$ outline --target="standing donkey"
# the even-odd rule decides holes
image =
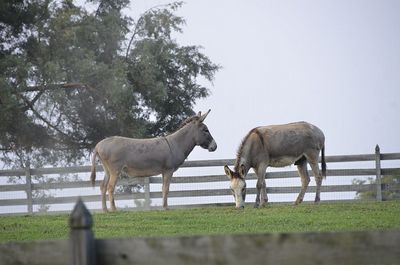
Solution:
[[[200,111],[197,115],[191,117],[184,121],[179,130],[167,136],[147,139],[136,139],[116,136],[107,138],[99,142],[94,149],[92,160],[91,179],[93,187],[95,185],[96,173],[96,169],[95,164],[97,155],[100,159],[104,169],[105,175],[100,187],[101,191],[102,205],[103,211],[107,213],[106,198],[106,190],[108,192],[111,210],[115,211],[114,191],[118,176],[122,173],[132,176],[146,177],[161,174],[163,179],[162,191],[163,201],[163,207],[167,209],[167,197],[172,176],[194,148],[197,145],[212,152],[216,150],[217,146],[206,125],[203,123],[210,110],[202,116]]]
[[[322,178],[326,176],[326,167],[324,149],[324,144],[325,138],[323,133],[318,127],[306,122],[298,122],[282,125],[275,125],[258,127],[251,130],[242,141],[237,153],[237,156],[233,172],[226,164],[224,167],[225,173],[230,179],[230,187],[235,198],[236,208],[243,208],[246,194],[246,187],[245,178],[250,168],[253,168],[258,178],[256,187],[257,191],[255,207],[261,206],[268,201],[266,190],[265,175],[267,167],[283,167],[293,164],[297,165],[298,171],[301,178],[302,186],[301,190],[295,202],[296,205],[302,202],[310,180],[307,169],[307,162],[309,163],[314,174],[317,186],[316,193],[315,202],[320,202],[320,190],[322,182]],[[320,173],[318,165],[318,158],[321,150],[321,156],[322,176]]]

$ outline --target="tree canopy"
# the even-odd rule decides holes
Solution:
[[[126,16],[123,11],[129,4],[129,0],[96,0],[86,1],[96,8],[91,11],[71,0],[57,1],[5,0],[0,3],[0,97],[0,145],[2,162],[9,166],[19,167],[31,164],[35,166],[77,163],[88,154],[98,141],[108,136],[117,135],[132,137],[148,137],[160,135],[174,130],[185,117],[195,114],[193,108],[196,100],[209,96],[209,89],[199,82],[200,77],[211,83],[219,67],[203,54],[200,46],[182,46],[171,36],[175,32],[181,33],[185,22],[184,18],[177,16],[175,11],[183,5],[181,1],[149,9],[137,18]]]

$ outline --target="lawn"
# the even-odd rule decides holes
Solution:
[[[95,236],[99,238],[120,237],[141,237],[194,235],[249,234],[287,232],[348,231],[383,230],[400,230],[400,201],[396,202],[386,202],[322,203],[318,205],[306,204],[295,206],[284,204],[273,204],[261,209],[256,209],[248,207],[243,210],[236,210],[233,206],[180,209],[176,209],[165,211],[156,210],[148,211],[122,211],[108,214],[98,213],[93,214]],[[36,240],[67,239],[69,234],[68,221],[69,215],[58,215],[10,216],[0,216],[0,242]]]

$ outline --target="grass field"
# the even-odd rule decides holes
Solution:
[[[94,231],[96,238],[121,237],[175,236],[228,234],[255,233],[338,231],[387,230],[400,229],[400,201],[395,202],[339,203],[304,204],[297,206],[278,204],[273,204],[261,209],[255,209],[248,207],[243,210],[236,210],[233,206],[227,207],[213,207],[182,209],[176,209],[165,211],[123,211],[107,214],[97,213],[93,215],[94,223]],[[0,242],[35,240],[66,239],[69,233],[68,222],[69,215],[37,215],[33,216],[0,216]]]

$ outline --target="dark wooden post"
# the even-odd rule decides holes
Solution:
[[[80,197],[79,198],[72,212],[69,221],[70,229],[70,238],[71,260],[71,264],[76,265],[95,265],[96,261],[95,242],[92,230],[91,229],[93,223],[91,214],[86,207]]]
[[[379,145],[376,145],[375,151],[375,155],[376,173],[376,185],[377,193],[376,197],[377,201],[382,201],[382,196],[381,177],[381,158],[380,149]]]
[[[29,214],[33,214],[33,202],[32,189],[32,185],[31,172],[30,165],[28,162],[25,168],[26,185],[27,203],[27,210]]]

